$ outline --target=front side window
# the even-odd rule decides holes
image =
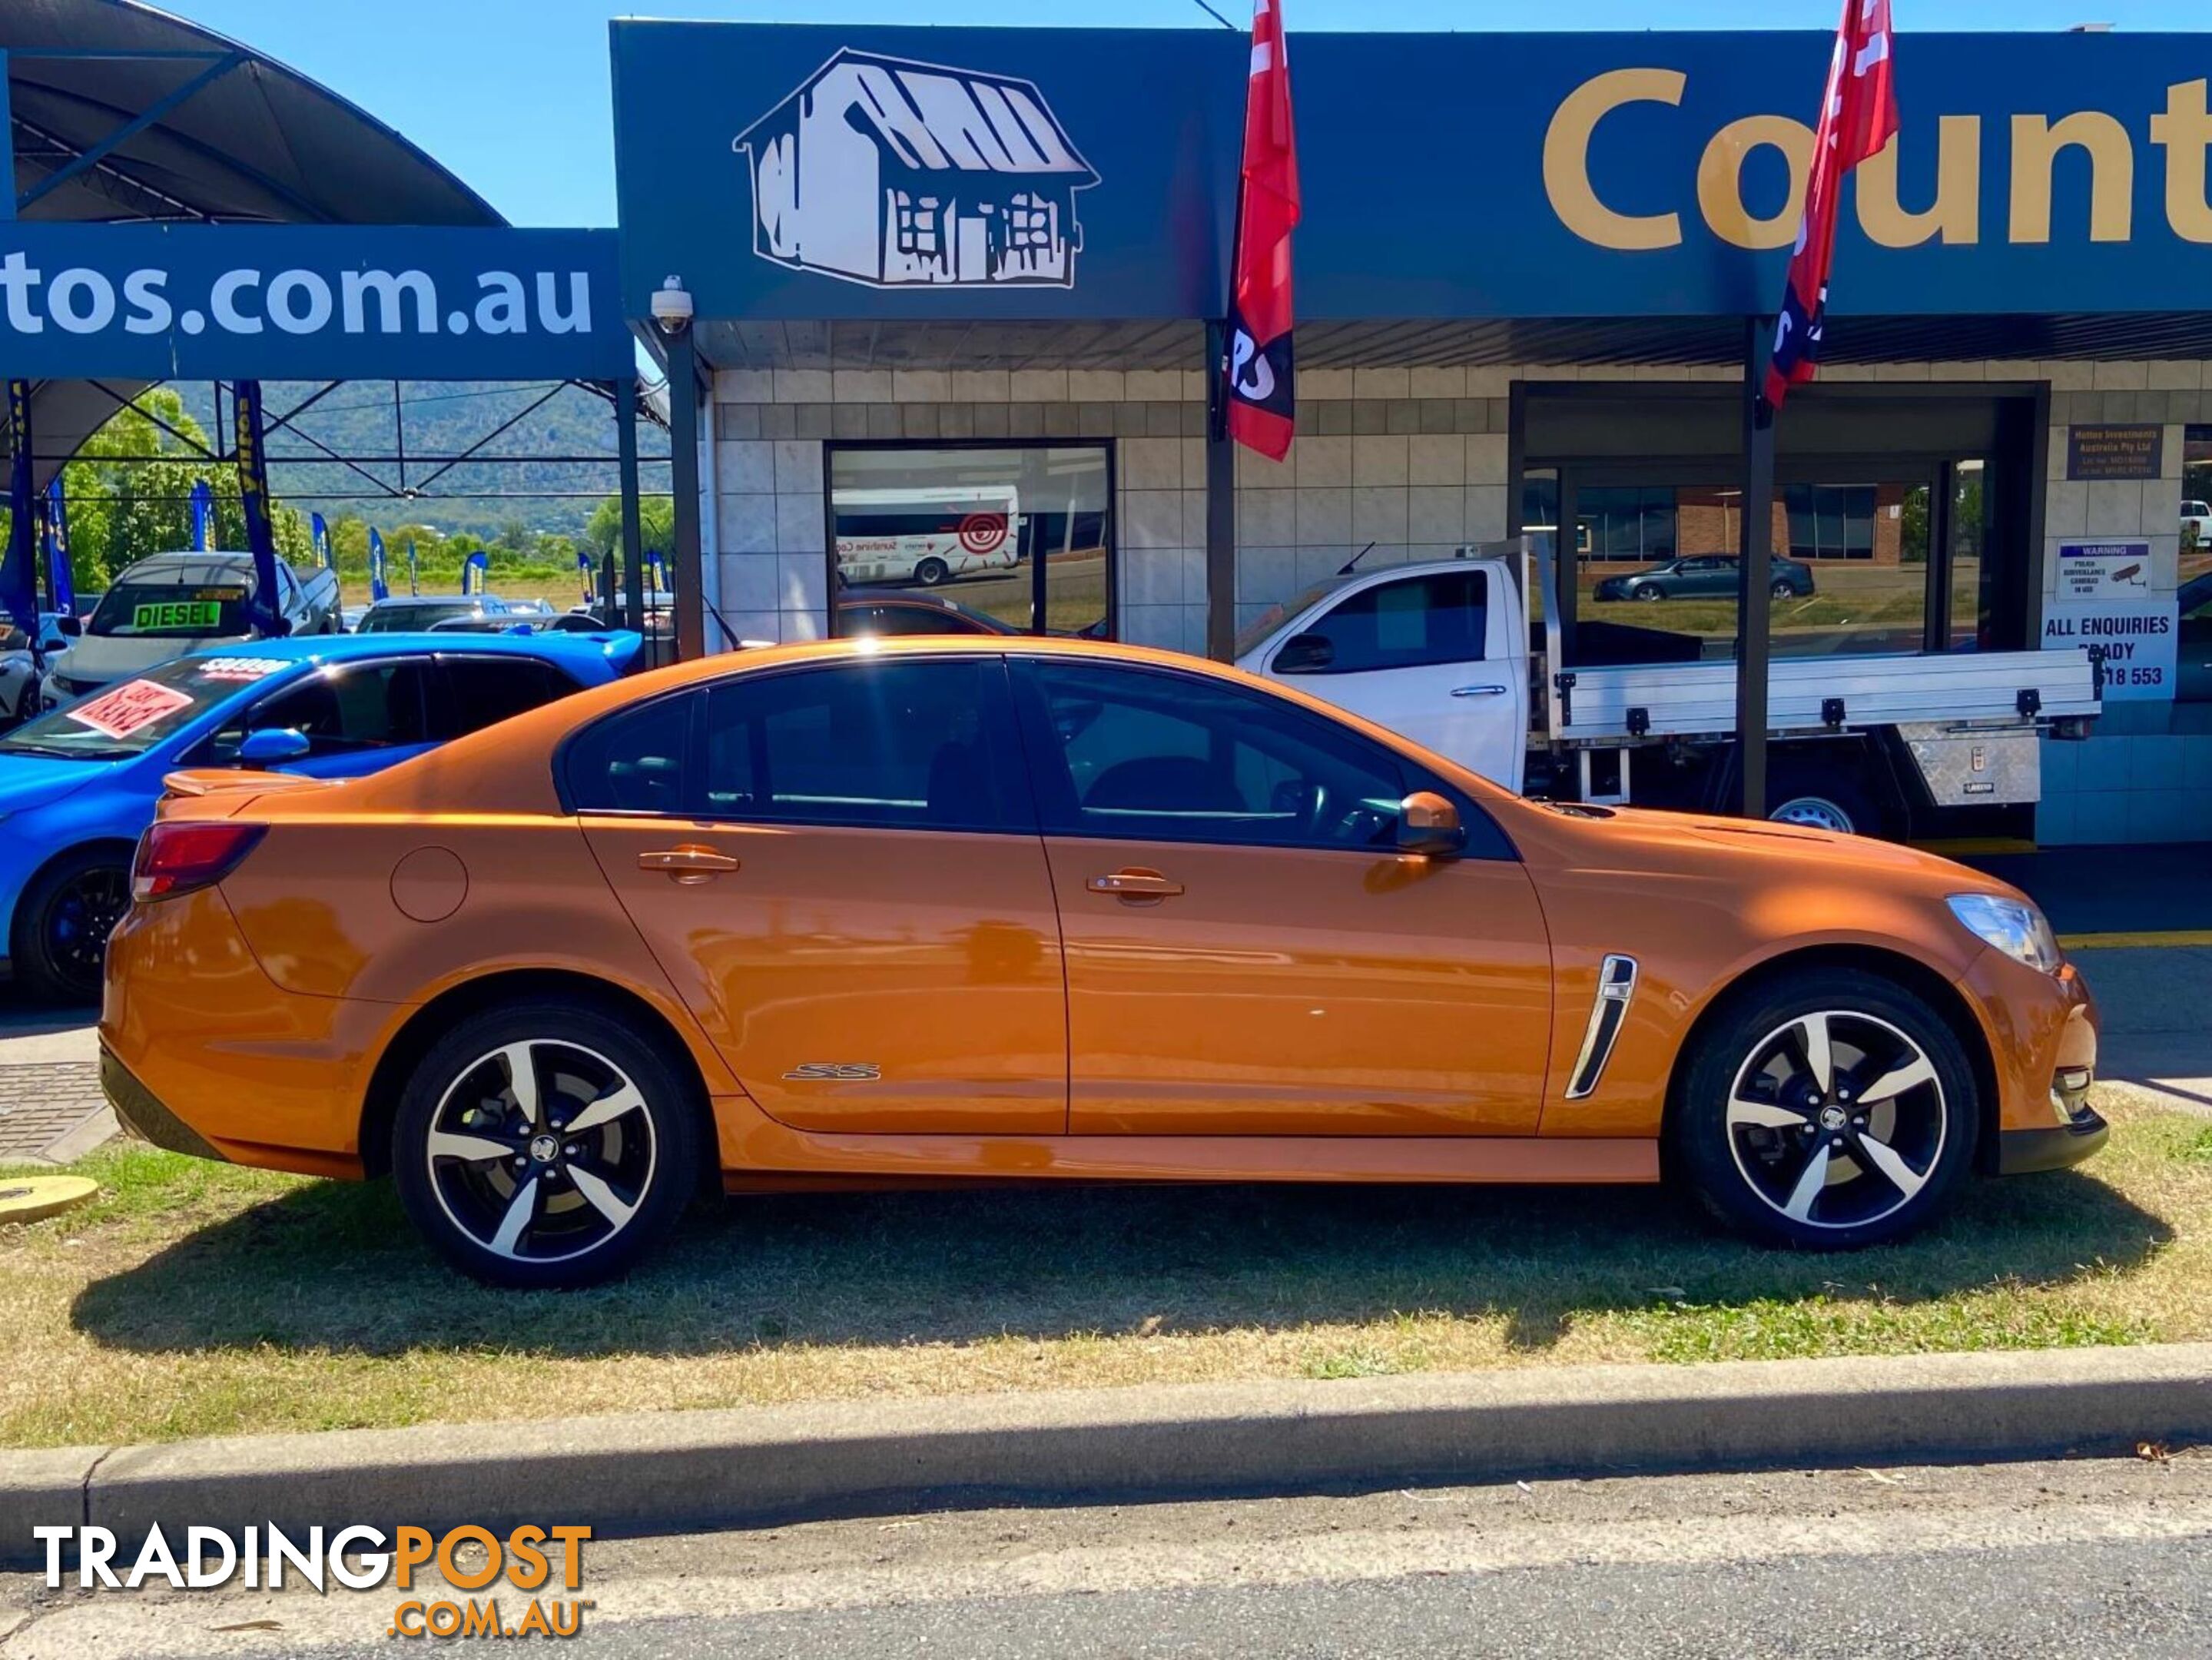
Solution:
[[[1176,841],[1352,849],[1387,848],[1394,842],[1400,804],[1409,786],[1407,770],[1391,753],[1280,700],[1196,677],[1115,666],[1042,661],[1027,664],[1030,742],[1042,819],[1048,833],[1141,841]]]
[[[952,830],[994,830],[1008,828],[1018,816],[1005,805],[1019,782],[1011,769],[1012,751],[994,732],[995,684],[1004,678],[999,660],[857,663],[830,669],[733,679],[709,690],[705,716],[702,816],[761,822],[792,822]]]
[[[1358,672],[1480,660],[1485,655],[1486,632],[1486,576],[1480,569],[1438,573],[1381,584],[1349,595],[1305,631],[1328,640],[1330,648],[1325,663],[1303,672],[1325,673]]]
[[[209,742],[210,757],[219,763],[234,758],[239,745],[251,732],[271,729],[296,729],[309,739],[311,757],[427,744],[424,664],[409,662],[343,666],[324,671],[254,704],[222,726]]]

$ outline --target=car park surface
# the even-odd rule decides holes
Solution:
[[[259,762],[301,776],[339,777],[367,773],[550,697],[615,678],[635,653],[636,636],[617,635],[543,641],[460,641],[418,635],[342,636],[260,642],[175,660],[46,714],[0,739],[0,923],[16,981],[39,996],[87,1001],[96,996],[105,935],[128,904],[131,854],[173,769],[240,764],[262,744]]]
[[[134,906],[110,946],[101,1036],[110,1097],[157,1144],[252,1164],[343,1177],[392,1172],[416,1224],[459,1267],[507,1284],[568,1284],[618,1272],[659,1237],[700,1184],[955,1178],[1681,1182],[1755,1237],[1818,1248],[1873,1243],[1930,1220],[1973,1171],[2049,1168],[2094,1152],[2106,1130],[2084,1098],[2096,1057],[2094,1006],[2033,906],[2007,885],[1925,854],[1789,826],[1531,803],[1318,701],[1181,656],[1091,643],[931,639],[782,647],[667,669],[546,708],[364,780],[188,774],[140,849]]]

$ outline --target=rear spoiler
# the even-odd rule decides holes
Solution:
[[[241,769],[181,770],[167,775],[162,781],[166,794],[174,798],[201,798],[234,794],[258,795],[304,788],[328,787],[331,781],[297,775]]]

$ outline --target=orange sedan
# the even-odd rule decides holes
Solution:
[[[507,1285],[573,1285],[619,1272],[660,1238],[701,1188],[998,1179],[1679,1183],[1731,1225],[1776,1244],[1835,1249],[1895,1238],[1937,1216],[1972,1174],[2071,1164],[2106,1135],[2087,1099],[2097,1043],[2092,1000],[2034,906],[2001,882],[1899,847],[1775,824],[1528,802],[1325,703],[1190,658],[1084,642],[926,638],[781,648],[689,664],[563,700],[370,778],[335,783],[249,772],[182,774],[137,852],[134,906],[111,943],[101,1031],[110,1098],[152,1141],[201,1156],[336,1177],[392,1175],[415,1223],[461,1269]]]

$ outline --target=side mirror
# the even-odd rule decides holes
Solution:
[[[1395,842],[1401,854],[1428,858],[1446,858],[1456,855],[1464,846],[1465,832],[1456,808],[1447,798],[1431,791],[1416,791],[1401,800]]]
[[[82,619],[74,615],[62,615],[55,617],[53,626],[59,634],[71,639],[81,637],[83,632]]]
[[[270,728],[253,731],[245,737],[236,754],[240,763],[266,766],[299,759],[308,755],[313,745],[305,733],[296,728]]]
[[[1277,673],[1295,673],[1322,672],[1332,666],[1334,662],[1334,645],[1327,636],[1316,633],[1303,633],[1291,637],[1278,651],[1270,666]]]

